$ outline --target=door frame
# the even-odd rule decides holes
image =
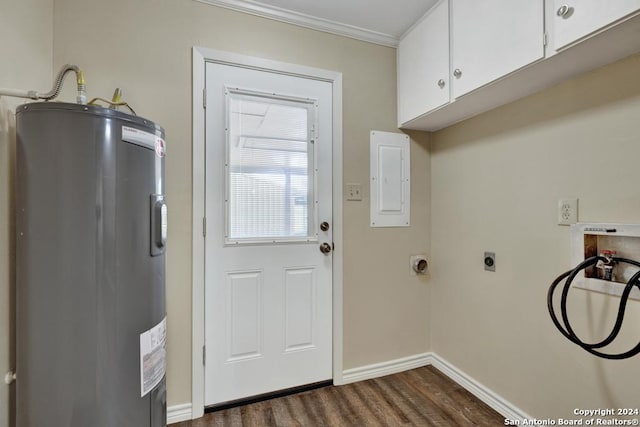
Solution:
[[[343,181],[342,124],[342,73],[212,49],[194,46],[192,50],[192,119],[192,250],[192,376],[191,418],[195,419],[204,415],[205,371],[203,361],[203,349],[205,341],[205,241],[204,235],[205,225],[205,140],[205,68],[207,62],[218,63],[324,81],[332,83],[333,120],[332,153],[332,193],[333,210],[332,217],[333,239],[335,246],[333,253],[332,287],[333,291],[332,304],[332,358],[333,382],[338,385],[343,383],[343,210],[342,185]]]

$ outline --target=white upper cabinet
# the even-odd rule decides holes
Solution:
[[[538,60],[544,58],[544,0],[451,0],[451,18],[453,98],[459,97]]]
[[[448,103],[450,99],[449,36],[449,13],[448,2],[444,0],[437,4],[400,42],[397,54],[398,80],[398,122],[401,124]]]
[[[398,48],[398,117],[400,126],[405,129],[437,130],[551,86],[578,74],[640,52],[640,0],[441,0],[401,41]]]
[[[555,50],[559,50],[607,26],[640,10],[640,0],[553,0],[553,45]]]

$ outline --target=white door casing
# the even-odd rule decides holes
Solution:
[[[325,242],[332,243],[332,228],[326,231],[320,230],[320,223],[325,221],[332,225],[332,83],[324,81],[219,63],[207,63],[206,68],[206,201],[207,235],[205,243],[205,405],[212,405],[332,378],[332,254],[322,254],[318,246]],[[253,135],[252,122],[263,129],[278,109],[291,111],[307,119],[309,131],[306,153],[295,152],[300,142],[276,141],[275,146],[288,145],[280,151],[266,146],[273,140],[266,131],[265,135]],[[251,195],[250,191],[273,192],[286,211],[280,216],[270,213],[275,202],[265,202],[259,194]],[[288,219],[301,209],[308,213],[308,219],[289,224]],[[278,229],[278,218],[287,223],[286,231]],[[308,183],[309,189],[301,192],[300,182]],[[261,154],[279,154],[264,161]],[[244,196],[237,194],[247,186],[251,187]],[[300,159],[309,159],[309,164],[301,165]]]

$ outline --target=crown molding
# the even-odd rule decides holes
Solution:
[[[351,38],[384,46],[397,48],[399,42],[398,38],[391,35],[370,30],[297,12],[248,0],[193,0],[203,3],[250,14],[307,28]]]

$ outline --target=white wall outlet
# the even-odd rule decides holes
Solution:
[[[574,224],[578,222],[578,201],[577,197],[572,199],[560,199],[558,202],[558,225],[569,225]]]
[[[359,183],[347,183],[346,186],[347,200],[352,201],[361,201],[362,199],[362,191],[361,184]]]

